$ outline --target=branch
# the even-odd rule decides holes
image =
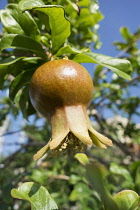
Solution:
[[[10,165],[8,164],[12,162],[11,161],[15,158],[16,155],[22,151],[22,149],[26,149],[27,147],[40,146],[40,147],[45,146],[45,143],[33,142],[32,143],[24,144],[20,144],[21,146],[21,148],[17,150],[17,151],[13,153],[9,156],[3,160],[2,159],[1,164],[5,164],[4,165],[3,167],[7,167],[5,166]]]
[[[101,98],[101,99],[98,103],[94,104],[93,103],[89,106],[89,110],[91,110],[100,105],[103,101],[111,96],[113,95],[111,94],[115,94],[118,90],[114,90],[112,91]],[[138,76],[134,78],[130,81],[121,85],[120,88],[120,89],[125,87],[129,85],[134,83],[135,81],[140,79],[140,76]]]
[[[101,115],[99,118],[98,114],[94,114],[94,116],[105,136],[106,136],[110,139],[112,140],[113,144],[114,144],[125,154],[129,156],[131,156],[132,160],[134,161],[139,159],[140,158],[136,156],[132,154],[132,153],[129,149],[125,143],[120,143],[118,139],[117,140],[117,141],[112,138],[112,136],[106,133],[106,128],[104,126],[104,122],[106,125],[105,119],[101,118]],[[115,129],[113,129],[110,127],[109,126],[109,130],[113,132],[115,135],[117,139],[117,135]]]
[[[1,135],[0,136],[1,137],[8,135],[14,134],[20,132],[24,131],[21,129],[20,130],[14,131],[10,131],[5,133]]]

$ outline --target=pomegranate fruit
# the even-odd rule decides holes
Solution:
[[[84,67],[77,63],[73,61],[64,59],[58,60],[53,60],[46,63],[39,67],[35,72],[32,77],[30,85],[29,93],[31,101],[35,109],[43,116],[50,119],[52,130],[52,137],[47,145],[45,146],[34,155],[35,160],[41,157],[50,149],[52,150],[54,154],[69,152],[74,153],[82,151],[86,148],[87,145],[91,146],[93,142],[97,146],[102,148],[106,148],[106,145],[111,146],[112,144],[111,140],[110,140],[99,133],[94,129],[91,124],[88,116],[86,110],[89,103],[92,98],[93,92],[93,84],[92,79],[87,71]]]

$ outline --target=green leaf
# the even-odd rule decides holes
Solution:
[[[0,51],[1,51],[7,48],[19,49],[27,51],[31,51],[37,55],[42,57],[45,61],[47,59],[46,56],[46,55],[43,49],[40,44],[31,38],[27,36],[23,35],[13,34],[7,34],[3,36],[0,43]]]
[[[7,10],[2,10],[0,14],[1,14],[1,21],[7,33],[18,34],[16,33],[21,34],[25,35],[24,31],[23,30],[19,24],[12,16]]]
[[[132,185],[130,186],[133,186],[133,180],[131,176],[129,171],[125,168],[116,164],[117,163],[111,163],[110,170],[113,174],[116,174],[124,177],[125,179],[125,181],[126,179],[128,183]]]
[[[15,100],[14,99],[18,91],[25,85],[29,84],[32,76],[35,70],[34,69],[32,70],[33,69],[25,71],[24,71],[15,78],[12,82],[10,87],[10,91],[9,95],[11,100]]]
[[[100,74],[103,69],[103,66],[99,65],[97,65],[94,72],[94,77],[97,78]]]
[[[78,50],[68,45],[65,46],[61,48],[57,51],[56,56],[58,56],[66,54],[75,54],[89,51],[89,49],[87,48],[81,49],[83,50]]]
[[[28,120],[27,107],[28,107],[29,93],[29,86],[26,86],[23,90],[21,95],[20,98],[19,102],[20,108],[22,112],[23,116],[26,120]]]
[[[31,1],[31,5],[28,0],[21,0],[19,4],[19,8],[23,11],[31,9],[36,9],[34,10],[40,11],[48,15],[49,17],[49,21],[51,29],[52,43],[52,52],[54,53],[63,45],[65,41],[68,37],[70,34],[70,22],[66,19],[65,14],[64,8],[61,6],[57,5],[39,6],[32,6],[32,2]]]
[[[117,203],[119,207],[119,210],[133,210],[137,208],[135,207],[138,207],[140,200],[140,199],[137,193],[131,190],[125,190],[123,191],[122,191],[115,195],[114,198]]]
[[[90,5],[90,0],[82,0],[78,2],[78,6],[81,7],[89,7]]]
[[[23,11],[27,10],[27,8],[30,9],[34,8],[33,7],[45,5],[43,1],[41,0],[29,0],[31,1],[25,0],[21,0],[19,3],[19,8]]]
[[[12,55],[10,58],[10,61],[7,62],[7,60],[6,58],[3,62],[1,60],[0,69],[1,69],[15,63],[18,61],[23,59],[24,58],[26,57],[22,57],[15,59],[14,55],[13,57]],[[9,57],[8,59],[9,60]],[[6,61],[6,62],[5,63],[5,61]]]
[[[80,14],[77,19],[76,24],[76,26],[80,26],[79,27],[84,29],[86,27],[90,27],[90,28],[94,26],[95,24],[99,24],[98,23],[103,17],[103,15],[96,9],[91,6],[91,10],[90,12],[89,8],[83,7],[80,12]],[[96,5],[95,7],[97,8]]]
[[[70,201],[77,201],[85,199],[88,200],[91,195],[92,195],[92,191],[90,189],[85,183],[80,182],[76,184],[73,191],[71,192],[70,197],[69,196]]]
[[[96,191],[100,194],[102,201],[106,210],[111,210],[111,209],[115,210],[119,210],[117,204],[110,193],[109,192],[107,188],[107,184],[105,179],[107,172],[106,168],[102,165],[98,164],[90,164],[86,166],[86,173],[88,178],[90,182],[93,186]]]
[[[46,182],[47,176],[47,171],[46,171],[39,169],[34,169],[32,172],[31,176],[30,177],[32,180],[42,185],[42,184]]]
[[[7,60],[11,60],[11,61],[3,63],[0,64],[0,89],[3,89],[3,85],[5,80],[5,76],[9,73],[9,69],[10,65],[11,65],[22,60],[24,57],[22,57],[15,59],[16,58],[11,58]]]
[[[3,9],[1,13],[1,19],[2,23],[4,26],[7,32],[13,34],[20,34],[29,36],[33,38],[33,39],[37,39],[36,38],[40,33],[39,29],[38,29],[37,25],[34,20],[29,13],[29,12],[22,13],[20,9],[19,11],[18,5],[14,4],[9,4],[4,11]]]
[[[75,11],[79,14],[80,12],[79,4],[78,6],[77,4],[72,2],[73,1],[67,0],[68,4],[70,4]]]
[[[124,59],[113,58],[109,56],[104,55],[90,52],[86,52],[88,53],[78,54],[76,55],[73,60],[80,63],[97,63],[111,70],[117,74],[119,76],[125,79],[126,79],[130,80],[131,78],[132,69],[131,65],[129,61]]]
[[[31,204],[31,210],[49,210],[58,209],[58,208],[56,204],[45,187],[41,186],[40,185],[33,182],[27,182],[23,184],[17,189],[12,189],[11,194],[14,198],[23,199],[28,200]]]
[[[75,157],[82,165],[86,165],[90,163],[88,158],[86,154],[82,153],[77,153],[75,156]]]
[[[1,68],[0,66],[0,89],[2,90],[4,85],[5,79],[5,77],[8,73],[8,69],[5,67]]]
[[[140,165],[139,165],[136,170],[135,181],[135,183],[139,193],[140,193]]]
[[[121,26],[120,31],[123,37],[126,41],[129,41],[131,36],[131,35],[127,27],[122,27]]]

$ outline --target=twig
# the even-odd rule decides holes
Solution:
[[[33,143],[24,144],[20,144],[21,146],[22,147],[15,152],[3,160],[2,159],[1,164],[4,164],[4,168],[5,167],[13,160],[16,155],[22,151],[22,149],[26,149],[27,147],[38,146],[44,146],[45,144],[46,143],[32,142]]]
[[[0,135],[0,137],[7,136],[5,135],[10,135],[20,132],[24,131],[21,129],[16,131],[11,131],[7,132],[2,135]]]
[[[112,94],[117,93],[115,92],[119,90],[114,90],[112,91],[101,98],[101,99],[98,103],[94,104],[93,103],[89,106],[89,110],[91,110],[96,107],[100,105],[105,99],[109,98]],[[134,83],[135,81],[140,79],[140,76],[138,76],[134,78],[130,81],[121,85],[120,88],[123,88],[129,85]]]
[[[136,160],[138,159],[135,155],[134,157],[128,147],[126,147],[126,144],[122,143],[120,143],[120,142],[113,139],[112,136],[106,133],[106,129],[103,124],[104,124],[105,120],[102,118],[101,120],[100,117],[96,114],[93,116],[97,119],[96,120],[98,123],[102,131],[108,138],[112,140],[113,144],[114,144],[125,154],[131,156],[132,160]],[[109,126],[109,130],[113,132],[115,135],[117,139],[117,135],[115,130],[110,127]]]

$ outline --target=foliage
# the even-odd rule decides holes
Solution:
[[[13,197],[21,199],[25,199],[29,201],[30,201],[31,205],[31,209],[34,210],[39,210],[46,209],[50,210],[54,209],[58,209],[57,205],[55,203],[51,197],[50,196],[48,192],[44,187],[32,182],[27,182],[23,184],[17,189],[12,189],[11,193]]]
[[[89,210],[94,208],[99,210],[106,209],[108,204],[113,205],[113,209],[117,208],[119,209],[123,208],[131,210],[135,209],[138,204],[138,194],[140,194],[140,156],[139,152],[140,146],[140,126],[137,119],[140,117],[139,110],[140,99],[138,94],[140,77],[140,56],[138,47],[138,43],[140,36],[140,28],[132,35],[127,27],[121,27],[120,32],[125,41],[113,43],[119,51],[118,58],[113,58],[109,56],[96,53],[101,46],[98,34],[99,23],[103,18],[96,0],[81,0],[77,1],[71,0],[59,0],[55,1],[37,0],[9,0],[6,8],[0,11],[0,16],[3,27],[3,31],[1,35],[0,50],[1,50],[0,61],[0,88],[3,92],[3,96],[0,104],[1,108],[0,113],[0,124],[4,130],[1,136],[7,140],[10,134],[11,142],[7,142],[7,148],[12,148],[13,145],[18,147],[17,152],[6,154],[4,150],[0,166],[2,168],[1,175],[1,185],[2,199],[0,206],[2,210],[22,209],[22,210],[30,208],[30,204],[24,201],[11,198],[10,191],[12,190],[12,195],[21,198],[15,195],[22,187],[26,186],[26,182],[32,185],[40,186],[40,190],[44,190],[48,196],[54,199],[59,209],[84,209]],[[85,156],[67,157],[51,157],[49,154],[36,162],[33,161],[32,156],[50,139],[50,126],[47,120],[41,119],[32,106],[29,98],[28,91],[29,86],[32,75],[37,68],[43,63],[52,59],[58,59],[66,57],[80,63],[91,63],[90,65],[93,70],[93,80],[95,88],[93,99],[88,109],[89,115],[94,122],[95,127],[112,140],[114,145],[113,148],[108,148],[105,154],[104,150],[94,147],[87,149],[86,153],[89,158],[90,162],[99,162],[105,165],[106,169],[101,174],[95,164],[86,166],[89,162]],[[22,131],[25,134],[24,143],[20,143],[19,136],[16,137],[17,133]],[[104,175],[105,183],[99,180]],[[19,129],[15,126],[17,120]],[[124,200],[129,200],[128,206],[127,201],[122,204]],[[17,191],[11,189],[19,187]],[[107,197],[102,194],[107,192]],[[108,119],[108,113],[112,116]],[[26,120],[23,124],[23,116]],[[120,194],[124,196],[123,200],[121,198]],[[103,188],[103,193],[99,190]],[[9,94],[7,97],[7,90]],[[31,201],[29,197],[27,200]]]

